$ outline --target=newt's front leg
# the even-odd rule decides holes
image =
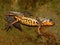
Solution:
[[[38,28],[37,33],[38,33],[38,37],[41,36],[42,36],[40,29],[41,31],[41,24],[38,24]]]

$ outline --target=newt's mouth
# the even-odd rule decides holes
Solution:
[[[47,26],[52,26],[56,23],[52,22],[42,22],[42,25]]]

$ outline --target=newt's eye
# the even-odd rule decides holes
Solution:
[[[52,19],[49,20],[52,21]]]
[[[37,24],[39,23],[37,22],[36,22]]]

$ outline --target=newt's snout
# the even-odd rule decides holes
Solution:
[[[44,19],[46,20],[42,21],[42,25],[47,26],[53,26],[55,24],[52,19]]]

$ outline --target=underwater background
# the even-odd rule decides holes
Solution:
[[[60,45],[60,0],[0,0],[0,45]],[[21,24],[21,26],[23,30],[22,32],[17,29],[16,28],[12,26],[12,29],[8,30],[10,31],[6,31],[4,28],[6,27],[7,22],[5,20],[5,16],[6,12],[8,12],[9,11],[14,11],[21,12],[25,11],[30,12],[33,14],[30,16],[35,17],[44,17],[53,19],[53,20],[55,23],[55,25],[50,27],[44,27],[41,29],[41,33],[45,35],[40,37],[42,38],[37,38],[37,33],[36,35],[37,27],[29,27]]]

